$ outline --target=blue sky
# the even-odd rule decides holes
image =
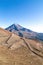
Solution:
[[[22,26],[37,32],[43,32],[43,0],[0,0],[0,27],[4,27],[3,28],[10,26],[9,25],[16,23],[17,24],[23,25]]]

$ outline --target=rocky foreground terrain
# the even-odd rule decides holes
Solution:
[[[23,37],[21,37],[15,34],[5,30],[1,28],[0,29],[0,65],[43,65],[43,42],[41,41],[29,39],[27,39]]]

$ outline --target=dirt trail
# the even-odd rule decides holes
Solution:
[[[43,55],[39,54],[40,51],[38,49],[34,48],[29,44],[31,43],[27,43],[25,39],[24,38],[20,38],[24,41],[25,45],[29,48],[27,49],[30,49],[31,53],[32,52],[38,56],[42,58],[43,58]]]
[[[43,58],[43,55],[38,53],[41,51],[37,49],[36,48],[31,46],[30,43],[29,43],[25,40],[27,39],[21,38],[24,42],[28,49],[35,54],[40,57]],[[10,34],[10,35],[6,41],[5,40],[6,44],[8,44],[8,40],[12,37],[12,34]],[[14,44],[12,44],[7,48],[9,48]],[[18,41],[19,41],[19,40],[18,39]]]
[[[12,34],[10,34],[10,35],[6,41],[5,40],[6,44],[8,44],[8,40],[12,37]]]

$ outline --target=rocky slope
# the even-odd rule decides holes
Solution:
[[[43,65],[43,42],[36,40],[27,39],[23,37],[20,37],[17,35],[8,31],[4,30],[1,28],[0,29],[0,65]]]
[[[16,34],[22,37],[33,39],[37,39],[43,41],[43,33],[39,33],[32,31],[29,29],[27,29],[23,27],[18,24],[12,24],[12,25],[6,28],[6,30],[7,30]]]

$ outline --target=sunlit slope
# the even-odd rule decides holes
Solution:
[[[12,50],[12,51],[7,49],[4,47],[0,47],[0,65],[43,65],[43,59],[39,57],[33,53],[28,49],[27,48],[22,46],[23,47],[19,47],[21,48],[14,50],[16,51]]]
[[[43,42],[35,40],[27,39],[26,39],[22,37],[20,37],[15,34],[14,34],[2,29],[0,29],[0,65],[43,65]]]
[[[14,65],[14,62],[13,57],[10,53],[8,49],[7,51],[7,48],[3,46],[0,45],[0,65]]]
[[[1,28],[0,29],[0,44],[5,43],[5,42],[9,37],[11,34],[11,33]]]

